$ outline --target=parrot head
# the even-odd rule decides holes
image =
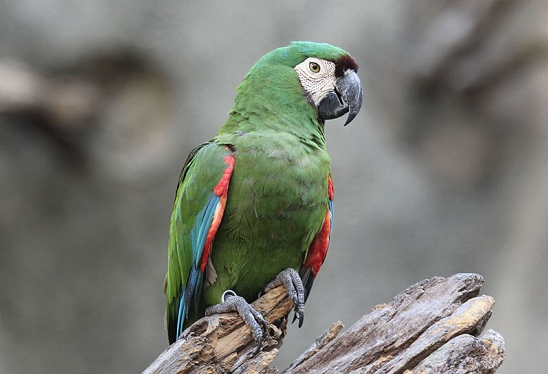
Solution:
[[[359,78],[357,74],[358,66],[353,57],[345,51],[329,44],[299,41],[292,43],[288,46],[276,49],[263,56],[251,69],[242,83],[237,90],[236,104],[232,113],[237,112],[245,106],[245,111],[259,113],[269,111],[281,116],[307,112],[313,120],[322,124],[327,120],[338,118],[348,113],[345,125],[351,122],[356,116],[360,110],[363,98],[363,89]]]
[[[353,120],[360,110],[363,98],[363,92],[360,80],[357,74],[358,67],[354,59],[348,54],[342,54],[344,55],[328,60],[324,58],[313,57],[309,57],[294,67],[298,75],[301,85],[313,104],[315,105],[318,111],[318,118],[321,120],[327,120],[337,118],[347,113],[348,115],[345,126]],[[328,49],[336,47],[329,47],[323,46]]]

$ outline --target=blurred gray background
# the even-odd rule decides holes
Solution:
[[[447,276],[457,272],[478,272],[486,278],[483,290],[497,301],[489,326],[505,336],[508,356],[499,373],[544,373],[548,364],[546,283],[548,278],[548,2],[541,0],[411,0],[300,1],[118,1],[2,0],[0,8],[0,373],[133,373],[142,371],[167,346],[162,289],[166,265],[168,225],[178,173],[192,147],[214,136],[232,106],[236,86],[256,60],[270,50],[296,40],[324,41],[344,48],[357,58],[366,94],[361,114],[345,129],[342,120],[327,122],[327,140],[333,163],[336,197],[334,232],[329,254],[307,304],[304,328],[291,327],[276,365],[284,368],[336,319],[350,327],[358,318],[413,283],[436,275]]]

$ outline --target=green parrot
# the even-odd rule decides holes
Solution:
[[[251,69],[238,87],[234,106],[227,120],[213,139],[198,146],[190,153],[180,174],[170,226],[168,249],[168,264],[164,291],[167,299],[166,318],[169,342],[173,343],[190,324],[205,315],[236,310],[251,329],[260,346],[267,324],[261,315],[249,305],[268,286],[283,284],[294,303],[295,315],[301,327],[304,316],[304,305],[316,276],[326,256],[333,222],[333,188],[330,165],[324,134],[324,121],[348,114],[345,125],[354,119],[361,107],[363,92],[357,73],[358,67],[353,57],[342,49],[324,43],[294,42],[288,46],[276,49],[263,56]]]

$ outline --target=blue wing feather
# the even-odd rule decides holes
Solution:
[[[204,209],[198,215],[190,233],[191,238],[192,258],[193,258],[191,270],[187,279],[186,286],[181,289],[181,293],[179,307],[177,322],[177,337],[181,334],[183,330],[184,321],[188,318],[189,311],[187,306],[194,305],[195,312],[198,307],[199,299],[203,285],[203,273],[199,267],[205,244],[208,233],[211,227],[212,221],[220,199],[221,198],[212,193]]]
[[[213,143],[205,143],[194,150],[189,156],[182,171],[176,195],[171,222],[168,250],[168,269],[165,290],[167,301],[166,319],[170,344],[176,340],[184,329],[190,315],[197,313],[200,303],[204,280],[204,267],[201,263],[205,248],[208,244],[208,235],[212,229],[212,224],[219,219],[219,206],[222,202],[220,197],[214,190],[219,182],[226,177],[227,169],[226,157],[233,157],[232,150],[226,146]]]
[[[213,218],[219,202],[221,198],[213,193],[212,192],[206,205],[199,214],[191,231],[191,240],[193,256],[193,264],[199,264],[201,259],[208,232],[209,232]]]

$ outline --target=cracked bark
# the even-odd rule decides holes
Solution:
[[[347,373],[351,372],[368,373],[494,373],[505,358],[504,338],[494,330],[483,331],[492,311],[494,301],[492,297],[479,294],[484,278],[476,274],[456,274],[448,278],[436,277],[418,282],[399,294],[389,303],[377,306],[344,332],[342,322],[336,322],[282,373]],[[166,349],[143,373],[279,373],[278,369],[269,367],[281,347],[286,330],[287,316],[293,306],[282,286],[269,291],[252,305],[265,316],[270,327],[269,336],[265,340],[258,354],[251,333],[236,313],[230,313],[207,317],[198,321],[183,333],[183,337]]]

